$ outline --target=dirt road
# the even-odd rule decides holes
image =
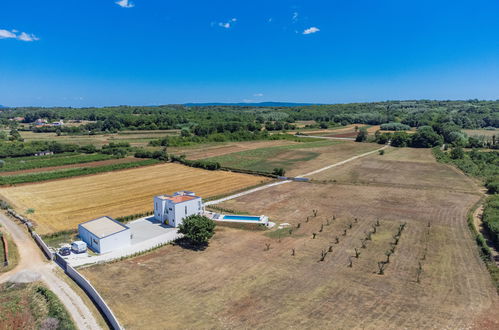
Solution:
[[[92,313],[84,303],[80,296],[65,282],[56,273],[57,267],[54,263],[48,262],[27,232],[20,226],[3,214],[0,214],[0,223],[11,236],[18,248],[20,259],[19,264],[12,270],[0,276],[0,283],[6,282],[20,272],[38,274],[49,289],[53,291],[60,299],[72,317],[79,329],[101,329]]]

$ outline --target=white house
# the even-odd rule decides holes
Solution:
[[[93,220],[82,223],[78,225],[78,232],[81,240],[85,242],[89,248],[98,253],[106,253],[118,249],[128,247],[131,245],[131,231],[129,227],[109,217],[105,216]]]
[[[186,191],[175,192],[173,195],[160,195],[154,197],[154,211],[155,219],[176,228],[181,224],[183,219],[191,215],[200,214],[203,212],[202,198],[194,194],[196,193]]]

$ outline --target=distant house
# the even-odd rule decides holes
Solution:
[[[38,119],[33,123],[36,125],[42,125],[47,124],[47,120],[45,119]]]
[[[64,124],[63,120],[59,120],[61,121],[54,122],[50,125],[54,126],[63,126]]]
[[[42,151],[34,154],[36,155],[34,156],[43,156],[52,155],[55,153],[51,151]]]
[[[169,225],[173,227],[177,227],[181,224],[183,219],[191,215],[200,214],[203,212],[202,197],[196,196],[194,192],[186,191],[180,191],[170,195],[160,195],[154,197],[154,215],[156,220]]]
[[[23,117],[15,117],[10,120],[21,122],[24,121],[25,118]]]
[[[82,223],[78,225],[78,232],[80,239],[86,243],[88,247],[98,253],[106,253],[118,249],[128,247],[131,245],[131,231],[129,227],[109,217],[105,216],[93,220]]]

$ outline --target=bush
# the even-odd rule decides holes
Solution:
[[[483,221],[493,240],[495,244],[499,244],[499,195],[495,195],[490,197],[485,205],[485,208],[483,214]]]
[[[65,330],[73,329],[77,329],[73,322],[71,318],[66,310],[63,305],[54,293],[45,287],[40,286],[36,288],[36,292],[42,296],[46,301],[48,305],[48,316],[55,319],[59,320],[59,329],[67,329]]]
[[[463,159],[464,157],[464,152],[462,148],[460,147],[455,147],[457,148],[453,148],[450,153],[450,157],[453,159]]]
[[[392,122],[390,123],[388,123],[380,125],[380,129],[382,130],[389,131],[401,131],[410,130],[410,126],[400,123]]]
[[[384,155],[385,154],[385,150],[379,150],[378,154],[379,152],[379,155]]]
[[[187,166],[205,169],[208,170],[219,170],[221,167],[220,163],[216,162],[201,160],[189,160],[185,159],[185,156],[179,156],[171,155],[171,160],[174,161],[178,162]]]
[[[192,215],[182,220],[184,221],[182,223],[179,227],[179,233],[184,234],[184,236],[192,242],[197,245],[206,245],[211,237],[213,237],[214,233],[215,226],[216,226],[214,221],[204,216],[198,215]]]
[[[284,176],[285,174],[285,170],[282,168],[274,168],[272,173],[275,175],[280,176]]]
[[[358,142],[365,142],[367,140],[368,134],[367,129],[363,127],[363,128],[360,129],[358,133],[355,141]]]
[[[493,177],[488,179],[485,185],[488,190],[488,193],[491,194],[498,194],[499,192],[499,177]]]

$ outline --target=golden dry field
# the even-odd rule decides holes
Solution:
[[[195,192],[204,198],[225,194],[262,183],[268,179],[250,175],[220,171],[209,171],[188,167],[182,165],[169,163],[158,165],[81,177],[0,189],[0,194],[13,205],[19,212],[23,212],[30,208],[36,211],[28,216],[37,223],[37,232],[46,234],[63,230],[76,229],[78,223],[105,215],[117,217],[153,210],[153,196],[183,190],[189,190]]]

